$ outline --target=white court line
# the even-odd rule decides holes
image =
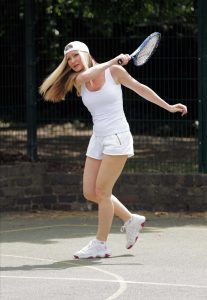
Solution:
[[[162,286],[173,287],[180,288],[178,287],[185,288],[192,288],[203,289],[207,289],[207,285],[199,285],[179,284],[170,283],[150,282],[135,281],[115,280],[98,279],[90,278],[83,278],[63,277],[40,277],[20,276],[12,276],[2,275],[0,278],[22,279],[33,279],[46,280],[50,280],[77,281],[86,281],[112,283],[123,283],[130,284],[145,285]],[[110,299],[112,299],[111,296]]]
[[[119,287],[117,291],[112,295],[106,299],[104,300],[113,300],[120,296],[127,288],[127,284],[122,277],[114,273],[108,271],[102,270],[98,268],[91,266],[86,266],[82,264],[75,262],[77,263],[67,262],[61,262],[61,264],[72,265],[76,266],[78,265],[82,267],[88,268],[111,276],[117,279],[113,281],[118,284],[119,284]],[[46,261],[54,263],[58,263],[58,262],[52,259],[48,259],[31,257],[23,256],[12,255],[8,255],[4,254],[6,255],[0,255],[3,257],[10,257],[24,259],[35,260],[42,261]],[[47,279],[49,280],[54,278],[52,277],[44,277],[42,279]],[[3,275],[4,276],[0,276],[0,278],[9,278],[10,276],[7,277]],[[41,279],[41,277],[31,277],[32,278],[33,279],[38,278],[36,279]],[[30,277],[28,277],[23,278],[24,279],[30,279]],[[22,277],[16,276],[18,277],[12,277],[15,278],[20,278]],[[77,281],[80,279],[76,278]],[[65,280],[63,277],[62,280]],[[60,280],[60,277],[59,279],[56,280]],[[89,281],[86,279],[85,279],[85,280]],[[65,279],[68,280],[70,279]]]
[[[28,227],[16,229],[5,230],[1,230],[0,233],[0,234],[5,233],[19,232],[24,231],[36,230],[47,229],[59,227],[95,227],[98,225],[78,224],[58,224],[54,225],[48,225],[33,227]]]
[[[49,225],[29,227],[15,229],[3,230],[0,231],[0,234],[9,233],[26,231],[35,230],[49,229],[59,227],[97,227],[97,225],[87,224],[57,224],[55,225]],[[149,230],[154,231],[174,230],[178,231],[180,229],[186,231],[186,230],[195,231],[207,231],[207,227],[204,226],[204,225],[200,227],[187,227],[179,226],[166,228],[160,227],[150,227],[146,225],[145,227],[146,233],[148,229]],[[120,228],[120,226],[118,225],[113,225],[113,228]]]

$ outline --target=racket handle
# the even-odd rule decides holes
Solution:
[[[123,64],[123,60],[122,59],[118,59],[118,64],[121,65]],[[129,60],[133,59],[132,58],[131,54],[130,56],[129,54]]]

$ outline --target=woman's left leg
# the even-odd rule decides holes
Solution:
[[[120,156],[116,156],[104,155],[104,156],[101,162],[95,162],[89,158],[87,161],[84,173],[84,189],[85,195],[88,195],[89,200],[95,201],[99,207],[99,213],[98,228],[96,238],[96,240],[92,240],[89,244],[79,251],[74,254],[74,258],[110,257],[110,252],[107,248],[105,241],[106,241],[111,228],[114,212],[114,207],[116,207],[116,214],[126,221],[123,227],[126,229],[126,233],[127,241],[126,248],[129,249],[134,245],[137,239],[143,223],[145,222],[145,216],[133,215],[112,195],[113,187],[121,173],[127,159],[127,155]],[[93,179],[89,178],[91,170]]]
[[[98,214],[98,229],[97,233],[96,238],[101,241],[106,241],[112,224],[114,213],[114,208],[112,198],[112,190],[115,184],[121,173],[126,162],[128,155],[111,156],[113,155],[104,155],[101,163],[97,177],[95,190],[96,196],[99,201],[98,203],[99,209]]]

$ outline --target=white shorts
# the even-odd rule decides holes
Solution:
[[[91,136],[88,147],[86,155],[89,157],[94,158],[100,160],[103,158],[103,154],[110,155],[128,155],[128,157],[134,156],[133,138],[130,131],[126,131],[128,132],[124,132],[106,136],[97,136],[94,134]]]

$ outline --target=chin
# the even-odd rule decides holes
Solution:
[[[80,67],[76,68],[73,68],[74,72],[79,72],[83,69]]]

